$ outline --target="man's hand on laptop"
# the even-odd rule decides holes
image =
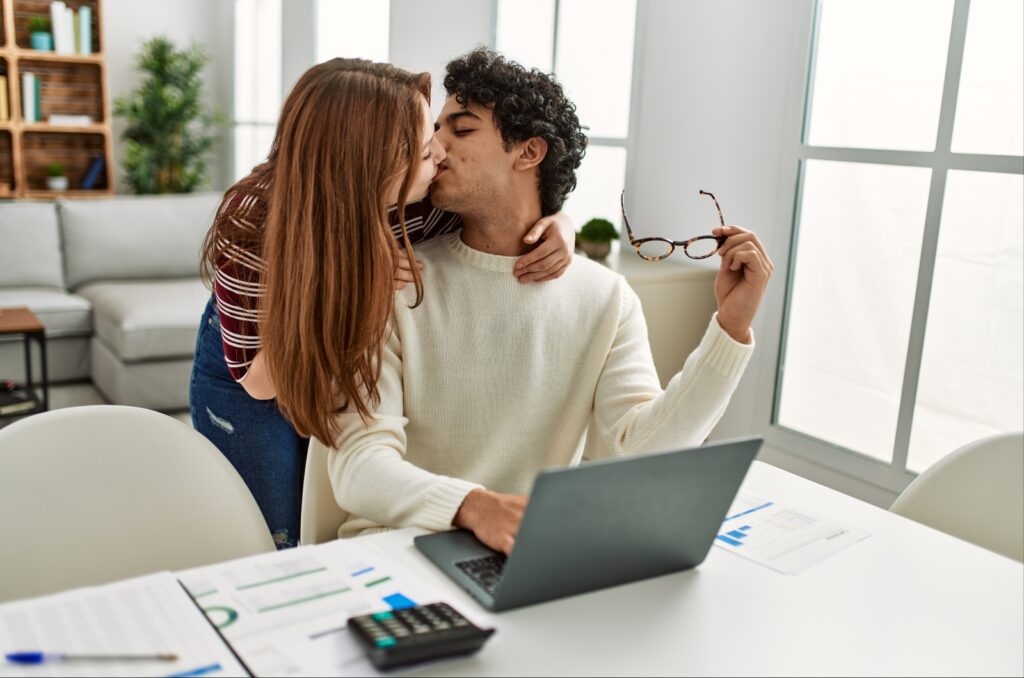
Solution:
[[[503,494],[483,489],[476,489],[467,494],[453,520],[455,526],[472,531],[479,540],[492,549],[510,554],[529,498],[524,495]]]

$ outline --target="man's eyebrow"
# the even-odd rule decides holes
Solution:
[[[445,117],[445,123],[452,124],[458,119],[464,117],[470,117],[481,122],[481,118],[468,110],[462,110],[460,111],[452,112]]]

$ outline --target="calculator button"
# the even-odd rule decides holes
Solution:
[[[396,645],[397,642],[395,638],[390,636],[385,636],[387,637],[380,638],[375,641],[375,645],[378,647],[390,647]]]
[[[393,614],[390,612],[383,612],[379,613],[372,614],[373,619],[377,621],[382,621],[389,620],[393,618]]]

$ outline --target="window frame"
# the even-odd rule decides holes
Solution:
[[[631,73],[629,112],[626,137],[608,137],[588,135],[587,149],[600,146],[625,149],[626,156],[624,169],[623,188],[630,194],[634,193],[634,179],[635,169],[633,161],[638,117],[636,113],[642,97],[643,51],[642,47],[645,43],[647,20],[650,0],[636,0]],[[554,24],[551,48],[552,72],[557,76],[557,57],[561,0],[553,0]],[[500,0],[491,0],[491,28],[490,45],[492,49],[497,49],[498,20],[498,4]],[[614,222],[618,222],[620,234],[619,242],[628,244],[620,214],[616,211],[610,218]],[[576,224],[578,229],[583,224]]]
[[[779,233],[778,250],[787,254],[778,271],[784,283],[784,293],[764,311],[767,319],[763,340],[766,358],[759,375],[756,392],[755,424],[768,446],[893,493],[900,493],[918,474],[906,468],[917,395],[947,177],[950,169],[1024,175],[1024,156],[953,153],[951,146],[970,9],[970,0],[954,0],[935,150],[915,151],[811,146],[807,138],[820,24],[821,0],[813,1],[808,42],[799,45],[804,57],[795,59],[803,87],[795,88],[798,101],[790,101],[790,109],[802,111],[798,134],[782,157],[780,191],[784,195],[792,176],[792,201],[780,198],[779,223],[790,227]],[[793,283],[794,264],[799,233],[805,167],[809,160],[926,167],[932,171],[926,214],[892,458],[888,463],[777,423]]]

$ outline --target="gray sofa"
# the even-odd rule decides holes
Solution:
[[[202,194],[47,202],[0,202],[0,307],[28,306],[46,326],[50,383],[90,380],[109,402],[165,410],[185,409],[197,327],[209,293],[199,278],[199,248],[219,204],[220,194]],[[0,378],[25,380],[21,340],[13,337],[0,337]],[[36,356],[33,371],[40,367]]]

